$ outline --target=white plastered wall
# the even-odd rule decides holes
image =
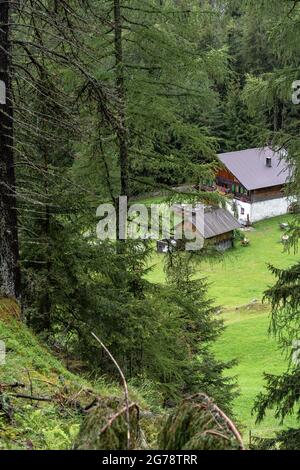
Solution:
[[[292,202],[290,198],[282,197],[283,198],[270,199],[272,200],[257,202],[253,203],[252,205],[251,222],[255,222],[260,220],[285,214],[288,212],[288,208]]]
[[[249,216],[250,223],[254,223],[261,220],[285,214],[288,212],[288,208],[292,202],[291,198],[284,197],[280,198],[272,199],[269,200],[251,203],[245,202],[238,200],[234,200],[238,213],[238,220],[241,222],[247,222]],[[234,214],[233,207],[233,202],[228,203],[228,208],[232,214]]]

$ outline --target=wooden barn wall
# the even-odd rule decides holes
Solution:
[[[233,231],[228,231],[230,232],[223,233],[217,236],[206,239],[207,243],[214,244],[227,240],[229,240],[233,239]],[[196,229],[194,225],[189,222],[184,222],[186,223],[182,223],[183,236],[184,234],[184,229],[189,233],[195,234],[196,233]]]
[[[267,188],[263,188],[252,191],[252,193],[251,198],[252,202],[258,202],[273,199],[279,198],[284,196],[284,189],[282,185],[278,185],[280,186],[275,186]]]
[[[224,233],[214,237],[207,239],[207,242],[214,244],[217,244],[221,242],[226,240],[230,240],[233,239],[233,231],[229,231],[231,232]]]
[[[221,168],[217,173],[216,177],[218,178],[216,179],[226,180],[233,183],[241,184],[239,180],[227,169],[225,168]]]

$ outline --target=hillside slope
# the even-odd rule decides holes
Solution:
[[[96,399],[109,396],[123,396],[122,389],[115,385],[108,384],[101,378],[93,384],[77,375],[68,371],[61,361],[54,356],[18,318],[18,307],[13,301],[0,299],[0,338],[6,345],[6,357],[5,364],[0,365],[0,450],[7,449],[70,449],[85,415],[85,408],[90,406]],[[137,401],[145,409],[149,408],[146,401],[132,388],[130,391],[131,399]]]

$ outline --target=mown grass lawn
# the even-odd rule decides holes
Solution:
[[[261,307],[250,309],[237,307],[248,305],[253,299],[261,300],[265,289],[274,283],[274,279],[268,268],[268,264],[272,264],[278,267],[286,268],[299,260],[299,254],[284,251],[281,241],[282,232],[279,227],[279,223],[291,220],[293,216],[287,215],[256,223],[254,232],[247,232],[247,236],[250,240],[250,247],[242,247],[237,243],[236,248],[225,253],[221,262],[215,263],[202,262],[196,275],[206,277],[210,284],[209,289],[209,296],[215,299],[216,304],[221,305],[226,308],[223,314],[227,328],[215,346],[215,351],[219,357],[226,360],[237,359],[239,364],[232,369],[231,374],[237,377],[241,395],[235,401],[234,410],[237,418],[241,425],[245,440],[248,441],[250,430],[253,435],[269,436],[283,427],[274,417],[274,412],[269,412],[263,422],[259,425],[255,423],[255,416],[251,412],[254,404],[255,398],[263,389],[264,382],[263,373],[267,372],[278,374],[285,370],[287,364],[285,358],[278,349],[276,341],[268,335],[269,319],[269,310]],[[155,254],[152,261],[155,266],[149,276],[151,282],[164,282],[163,259],[165,255]],[[294,418],[289,418],[284,422],[285,427],[294,424]]]
[[[231,370],[231,374],[237,377],[240,390],[240,395],[235,401],[234,406],[234,410],[237,420],[242,424],[241,428],[246,442],[248,442],[250,430],[253,436],[270,436],[277,430],[283,429],[281,423],[274,418],[274,413],[269,412],[262,423],[256,424],[255,414],[252,414],[252,410],[255,399],[259,392],[263,390],[264,381],[263,376],[263,372],[279,374],[286,369],[286,361],[285,357],[279,349],[275,340],[268,335],[269,317],[269,312],[265,310],[257,311],[242,310],[240,311],[234,311],[223,313],[227,327],[222,336],[214,347],[217,356],[228,361],[234,358],[238,359],[238,365]],[[295,422],[294,418],[290,417],[285,420],[284,427],[293,426]]]
[[[209,293],[212,298],[214,298],[217,304],[227,307],[232,307],[241,306],[249,303],[254,299],[260,300],[266,288],[273,283],[273,277],[268,268],[268,264],[272,264],[278,267],[285,268],[289,266],[297,260],[299,256],[295,256],[294,251],[286,252],[281,242],[282,232],[279,227],[279,223],[288,221],[292,219],[292,215],[286,215],[266,220],[255,224],[254,231],[245,233],[250,240],[250,246],[242,247],[238,241],[235,248],[225,253],[221,261],[216,262],[203,262],[199,267],[197,276],[206,277],[210,284]],[[151,260],[153,268],[149,275],[149,280],[158,283],[164,282],[165,276],[163,268],[165,255],[156,253]]]

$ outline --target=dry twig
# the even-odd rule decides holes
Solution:
[[[130,447],[130,443],[131,439],[130,434],[130,421],[129,402],[129,398],[128,387],[125,376],[122,370],[114,357],[107,348],[102,341],[98,338],[96,334],[92,332],[92,335],[102,347],[115,365],[122,379],[124,390],[125,399],[126,413],[127,436],[127,448],[129,451]]]

